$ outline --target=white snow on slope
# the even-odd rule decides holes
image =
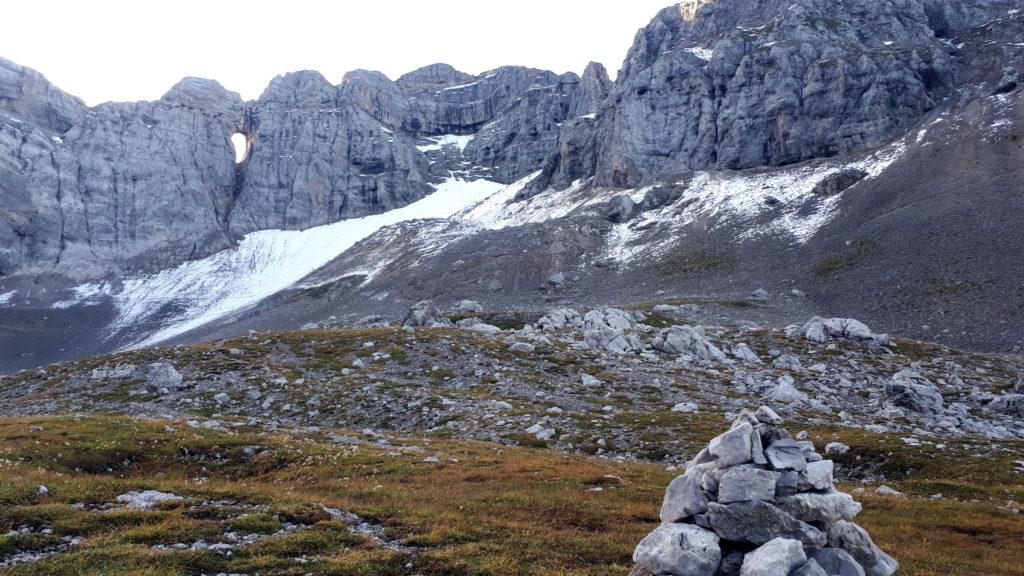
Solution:
[[[119,314],[112,326],[113,331],[141,326],[152,326],[145,338],[130,347],[138,347],[155,344],[237,311],[245,309],[274,294],[291,286],[382,227],[414,219],[445,218],[498,191],[504,185],[484,180],[465,181],[452,178],[440,185],[435,192],[412,204],[385,213],[347,220],[302,231],[268,230],[248,234],[236,248],[217,253],[205,259],[187,262],[175,268],[127,279],[122,289],[112,296]],[[76,289],[77,294],[91,294],[104,288],[93,283]],[[175,305],[180,309],[171,317],[161,317],[160,308],[167,304]]]
[[[643,213],[630,222],[615,225],[608,242],[607,255],[623,263],[643,258],[655,258],[673,246],[675,242],[662,238],[655,247],[642,241],[646,233],[658,226],[667,227],[675,239],[685,234],[685,227],[700,219],[713,228],[729,224],[751,223],[736,239],[742,241],[773,234],[788,236],[798,243],[805,243],[822,227],[835,217],[842,194],[821,198],[812,213],[800,212],[805,203],[814,198],[813,189],[818,183],[844,169],[864,170],[867,179],[875,178],[900,157],[907,147],[902,141],[855,161],[846,163],[830,162],[765,171],[719,172],[698,172],[689,183],[681,197],[671,205]],[[753,220],[766,213],[778,213],[769,223],[754,225]],[[769,196],[779,201],[779,209],[768,205]]]
[[[494,230],[565,217],[579,208],[607,200],[610,195],[595,191],[582,192],[585,182],[577,181],[563,191],[549,189],[529,199],[516,202],[511,202],[520,191],[541,172],[536,172],[513,184],[458,214],[456,218],[464,224]]]
[[[5,293],[0,293],[0,305],[5,305],[9,303],[13,298],[16,294],[17,290]]]
[[[737,171],[702,171],[695,174],[678,200],[658,209],[644,212],[629,222],[615,225],[607,239],[607,256],[624,263],[641,258],[652,258],[674,247],[674,242],[663,234],[658,241],[644,240],[652,229],[658,228],[676,238],[686,234],[688,226],[699,220],[713,226],[750,224],[737,240],[750,240],[762,235],[777,234],[787,235],[796,242],[806,242],[835,216],[842,194],[819,199],[815,210],[807,214],[799,209],[814,197],[813,188],[826,178],[844,169],[863,169],[869,179],[879,175],[903,154],[907,144],[898,142],[875,153],[848,162],[826,161],[776,169]],[[455,217],[461,226],[445,229],[444,234],[454,239],[473,233],[473,228],[500,229],[560,218],[601,205],[617,195],[628,195],[637,203],[642,202],[650,187],[624,190],[602,188],[586,189],[586,182],[578,181],[563,191],[549,189],[528,199],[510,202],[537,174],[533,174],[468,208]],[[775,215],[769,223],[757,220],[765,214]],[[779,208],[768,205],[769,196],[779,201]],[[432,243],[443,243],[443,239],[431,238]]]
[[[102,296],[109,296],[112,291],[112,287],[108,284],[104,283],[100,284],[91,283],[78,286],[73,289],[74,295],[73,299],[55,302],[50,307],[54,309],[64,309],[81,304],[86,305],[99,304],[98,298]]]
[[[685,50],[698,58],[705,61],[710,61],[713,55],[713,49],[706,48],[702,47],[692,47]]]
[[[447,146],[456,146],[460,151],[464,151],[466,147],[475,136],[472,134],[470,135],[446,135],[428,138],[433,144],[417,146],[417,149],[421,152],[427,152],[440,150]]]

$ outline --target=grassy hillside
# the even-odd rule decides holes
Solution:
[[[208,429],[179,422],[96,416],[0,419],[0,535],[20,528],[28,534],[0,536],[0,560],[14,552],[60,546],[66,538],[82,537],[80,544],[36,562],[0,568],[0,574],[176,575],[227,572],[253,574],[424,575],[625,575],[629,570],[632,547],[655,525],[663,489],[674,473],[652,464],[610,461],[549,450],[427,437],[404,437],[312,429],[262,431],[239,422]],[[1020,476],[1012,471],[1021,446],[1001,445],[998,456],[972,459],[955,447],[925,453],[892,439],[843,430],[810,429],[816,442],[839,438],[851,444],[850,462],[876,458],[879,464],[914,469],[913,481],[888,483],[912,496],[905,500],[875,496],[871,484],[857,498],[866,504],[860,520],[881,546],[902,561],[901,575],[1024,575],[1018,556],[1024,541],[1024,517],[1003,509],[1024,497]],[[148,510],[130,510],[115,502],[117,495],[140,489],[156,489],[183,497]],[[160,550],[153,546],[227,541],[262,534],[252,544],[223,550]],[[332,516],[323,506],[359,515],[362,519]],[[705,442],[715,431],[710,427],[693,432]],[[947,500],[928,497],[942,491]]]

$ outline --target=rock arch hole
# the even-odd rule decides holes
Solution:
[[[240,164],[247,158],[249,151],[249,140],[246,135],[236,131],[230,138],[235,152],[235,163]]]

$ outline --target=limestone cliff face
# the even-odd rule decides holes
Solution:
[[[157,102],[109,103],[88,109],[48,84],[36,74],[23,70],[21,77],[32,79],[29,106],[14,101],[8,109],[17,114],[0,114],[0,276],[27,270],[62,270],[79,277],[99,275],[112,268],[161,267],[210,253],[231,245],[222,223],[231,205],[235,174],[230,136],[243,123],[244,111],[241,99],[210,80],[184,79]],[[3,93],[15,91],[5,86]]]
[[[412,138],[389,128],[347,99],[339,97],[339,90],[316,72],[299,72],[276,78],[260,98],[249,106],[246,131],[251,139],[251,150],[238,174],[238,196],[229,218],[231,231],[241,233],[273,228],[301,229],[392,209],[423,197],[431,190],[417,156]]]
[[[736,169],[787,164],[876,147],[901,134],[955,89],[958,78],[970,75],[950,38],[971,33],[972,28],[1009,11],[1011,2],[993,0],[848,0],[758,0],[738,1],[692,0],[665,9],[638,33],[617,80],[608,106],[589,130],[571,129],[564,132],[558,153],[547,162],[545,179],[533,189],[552,183],[561,187],[584,175],[595,175],[598,185],[631,186],[660,173],[693,169]]]
[[[439,181],[454,172],[512,182],[538,169],[556,146],[561,125],[575,109],[591,109],[607,87],[596,68],[585,83],[583,105],[572,97],[581,81],[577,76],[510,66],[475,77],[441,64],[422,68],[393,81],[377,72],[354,71],[335,87],[317,72],[298,72],[276,77],[257,101],[245,102],[213,81],[187,77],[156,102],[108,103],[90,108],[51,85],[40,73],[0,60],[0,271],[0,275],[55,272],[81,279],[129,270],[161,268],[227,248],[238,235],[262,229],[302,229],[397,208],[428,195]],[[446,150],[430,158],[419,149],[431,137],[451,134],[475,137],[465,150]],[[235,165],[232,134],[243,133],[248,142],[245,160]]]

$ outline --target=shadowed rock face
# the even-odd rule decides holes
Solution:
[[[821,0],[765,0],[756,2],[694,1],[664,9],[640,32],[626,58],[607,108],[588,129],[564,131],[558,155],[548,160],[546,179],[537,186],[565,185],[582,176],[596,175],[598,185],[632,186],[667,171],[693,169],[735,169],[783,165],[876,147],[901,134],[950,93],[956,81],[974,74],[954,60],[958,50],[946,40],[1011,8],[1007,2],[980,0],[965,2],[945,0],[858,0],[843,3]]]

